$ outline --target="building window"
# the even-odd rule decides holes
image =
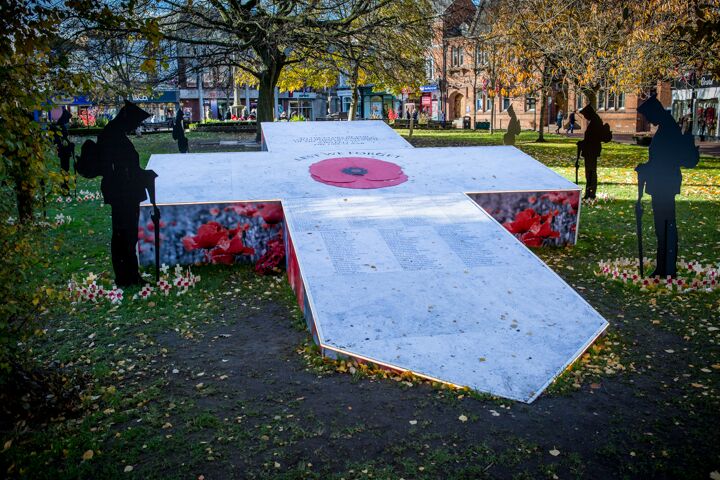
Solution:
[[[503,97],[502,100],[502,111],[506,111],[509,109],[510,105],[510,98],[508,97]]]
[[[581,93],[577,92],[576,95],[576,110],[581,110],[585,105],[584,106],[585,100],[584,95]]]
[[[433,80],[435,75],[434,74],[434,60],[432,56],[431,56],[427,58],[426,63],[426,78],[429,80]]]
[[[603,90],[599,90],[597,96],[597,110],[604,110],[605,108],[606,96],[606,92]]]
[[[463,51],[463,47],[451,47],[451,64],[454,68],[460,66],[464,64]]]
[[[607,94],[607,110],[614,110],[616,107],[616,94],[611,92]]]
[[[348,112],[350,108],[352,97],[348,96],[344,96],[346,97],[342,97],[342,112]]]
[[[486,95],[486,111],[491,111],[494,99],[494,98],[488,95],[487,97]]]
[[[476,98],[476,111],[482,111],[483,109],[483,99],[481,95],[480,97]]]
[[[488,52],[478,46],[475,51],[475,59],[476,65],[481,66],[487,65],[488,63]]]
[[[525,97],[525,111],[535,111],[536,107],[536,98],[533,96],[529,95]]]
[[[623,93],[619,93],[617,99],[617,109],[620,110],[624,110],[625,108],[625,94]]]

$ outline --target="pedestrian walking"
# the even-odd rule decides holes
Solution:
[[[562,110],[559,110],[556,117],[556,129],[555,133],[558,134],[560,133],[560,129],[562,128],[563,112]]]

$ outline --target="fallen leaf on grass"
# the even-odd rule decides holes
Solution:
[[[466,422],[468,419],[465,415],[461,415],[457,418],[462,422]]]
[[[550,455],[554,456],[554,457],[558,456],[561,452],[555,448],[553,448],[553,449],[549,451]]]
[[[129,465],[125,467],[124,470],[125,473],[128,473],[133,471],[134,467],[130,465]]]
[[[84,452],[82,456],[82,459],[87,461],[88,460],[92,459],[94,455],[94,451],[92,450],[88,450]]]
[[[415,425],[417,424],[417,420],[411,420],[409,421],[410,425]]]
[[[11,446],[12,444],[12,440],[9,440],[4,443],[3,452],[7,451]]]

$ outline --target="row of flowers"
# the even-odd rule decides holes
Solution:
[[[54,218],[54,222],[49,222],[45,220],[37,220],[33,223],[40,227],[45,227],[54,228],[63,225],[71,223],[73,219],[71,216],[61,213],[57,213]],[[7,225],[15,225],[17,222],[17,218],[10,216],[6,220]]]
[[[77,281],[74,276],[68,283],[67,288],[72,304],[89,302],[94,303],[106,301],[114,305],[121,304],[124,299],[124,290],[113,285],[104,284],[101,278],[91,272],[83,280]],[[171,282],[169,274],[169,268],[166,264],[161,267],[162,275],[155,286],[148,284],[143,286],[139,293],[135,294],[131,299],[147,299],[153,295],[161,295],[168,296],[173,290],[178,296],[186,293],[200,281],[200,276],[193,274],[189,268],[185,269],[181,266],[177,265],[173,271],[174,277]]]
[[[641,277],[638,273],[638,260],[630,258],[619,258],[612,260],[601,260],[596,275],[638,286],[642,290],[652,290],[663,289],[667,291],[683,292],[694,291],[712,291],[719,288],[720,265],[704,264],[699,262],[682,259],[678,260],[678,275],[674,278],[669,276],[662,278],[658,276],[650,277]],[[644,269],[649,271],[655,266],[651,259],[643,258]]]
[[[66,196],[60,195],[55,198],[56,203],[70,203],[74,201],[79,202],[85,202],[89,201],[102,200],[103,196],[100,191],[92,192],[85,190],[80,190],[76,195],[72,196]]]

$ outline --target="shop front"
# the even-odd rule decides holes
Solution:
[[[288,92],[281,92],[278,97],[278,117],[282,119],[311,120],[324,119],[327,111],[327,102],[323,97],[316,92],[304,91],[292,91]]]
[[[394,109],[396,112],[399,108],[399,103],[391,93],[387,92],[376,92],[372,91],[372,86],[367,87],[360,87],[362,110],[362,119],[386,119],[390,110]]]
[[[71,124],[76,125],[90,126],[94,125],[100,109],[86,96],[70,96],[56,95],[50,99],[54,107],[49,111],[47,120],[51,121],[55,121],[60,117],[63,108],[67,109],[72,115]]]
[[[441,94],[437,84],[421,85],[420,90],[422,94],[421,101],[421,106],[422,110],[427,116],[433,120],[439,120],[440,105],[439,100]]]
[[[710,77],[703,76],[695,84],[695,88],[691,88],[686,84],[681,88],[673,88],[672,93],[672,99],[671,112],[673,116],[684,129],[690,129],[694,135],[701,137],[720,138],[720,133],[718,127],[718,112],[720,105],[720,82]]]
[[[150,117],[144,122],[150,124],[165,123],[170,121],[174,118],[176,110],[176,106],[179,100],[179,92],[176,90],[164,90],[155,92],[149,95],[145,94],[134,94],[128,99],[150,114]]]

